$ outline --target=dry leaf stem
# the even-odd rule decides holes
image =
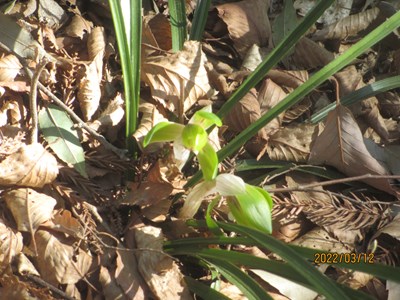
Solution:
[[[295,187],[279,188],[273,188],[266,190],[269,192],[273,193],[282,192],[301,191],[305,191],[316,187],[323,186],[345,183],[353,181],[358,181],[368,179],[400,179],[400,175],[379,175],[365,174],[363,175],[345,178],[330,180],[323,182],[316,183],[305,185],[299,185]]]
[[[69,300],[74,300],[77,298],[73,298],[69,296],[61,290],[47,282],[38,277],[34,275],[28,274],[24,275],[31,281],[39,285],[48,289],[54,293],[60,296],[64,299]]]
[[[32,119],[31,140],[31,144],[34,144],[38,142],[38,122],[37,101],[37,88],[41,72],[42,72],[46,65],[47,65],[48,61],[45,57],[38,65],[32,77],[31,76],[30,96],[29,101],[30,99],[31,121]]]

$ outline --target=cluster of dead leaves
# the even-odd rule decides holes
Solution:
[[[151,296],[160,299],[191,299],[190,294],[177,264],[161,251],[164,238],[177,238],[185,234],[199,234],[171,218],[173,196],[184,192],[185,172],[175,164],[169,145],[155,144],[143,150],[143,156],[133,170],[137,171],[135,181],[130,183],[123,180],[123,174],[133,165],[113,154],[85,131],[79,129],[80,140],[86,152],[86,178],[40,144],[26,144],[31,117],[27,102],[30,83],[17,56],[2,50],[0,60],[0,185],[2,189],[0,211],[0,294],[8,298],[51,299],[47,287],[63,296],[79,299],[145,299]],[[321,187],[298,191],[295,187],[318,184],[318,177],[301,173],[300,167],[289,168],[273,175],[268,188],[280,186],[292,188],[292,193],[275,193],[274,235],[286,242],[335,252],[368,251],[376,239],[380,247],[376,258],[395,265],[399,260],[399,217],[392,218],[392,202],[399,194],[394,182],[382,177],[399,173],[399,132],[400,100],[396,91],[386,92],[347,108],[339,104],[320,125],[307,123],[309,116],[323,107],[374,81],[399,73],[400,46],[397,37],[393,34],[353,64],[335,75],[332,84],[324,86],[262,128],[246,145],[247,156],[305,164],[328,165],[348,176],[373,175],[381,178],[364,178],[364,183],[385,193],[371,193],[362,186],[347,192],[341,192],[342,185],[328,191]],[[244,0],[213,5],[210,11],[203,42],[188,41],[181,52],[171,52],[171,34],[165,1],[157,1],[157,13],[145,10],[142,41],[140,125],[133,136],[140,146],[145,135],[158,122],[177,119],[184,123],[200,107],[211,104],[216,111],[248,75],[291,28],[298,23],[295,9],[302,16],[315,1],[296,0],[293,7],[282,1]],[[41,74],[40,82],[111,143],[122,145],[124,108],[119,60],[108,7],[103,1],[91,1],[88,7],[76,1],[31,0],[15,3],[7,14],[25,20],[19,24],[33,36],[38,46],[52,59]],[[360,1],[338,1],[319,21],[318,27],[300,40],[288,57],[241,100],[224,120],[223,130],[213,131],[212,140],[216,148],[258,119],[309,78],[315,70],[324,66],[396,11],[396,7],[382,1],[374,6],[361,7]],[[251,273],[280,291],[272,296],[303,300],[300,295],[317,296],[287,282],[255,270]],[[337,278],[355,288],[376,289],[378,297],[385,298],[386,292],[383,283],[369,276],[337,270]],[[221,291],[231,298],[244,299],[243,295],[231,285],[225,283]],[[39,90],[40,107],[47,106],[52,100],[49,94]],[[27,57],[22,62],[33,70],[40,62],[37,57]],[[187,13],[192,13],[193,1],[187,1]],[[38,275],[46,284],[31,283]],[[226,216],[225,206],[221,205],[219,216]],[[388,289],[394,293],[399,287],[388,284]],[[144,224],[155,222],[164,230]]]

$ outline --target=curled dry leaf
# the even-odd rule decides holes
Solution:
[[[145,250],[136,252],[136,255],[138,263],[138,268],[144,279],[156,297],[160,299],[192,299],[188,289],[183,279],[183,277],[176,263],[168,256],[163,253],[162,254],[164,238],[160,228],[147,226],[135,229],[135,240],[139,249],[153,249],[153,251],[147,251]]]
[[[381,115],[378,108],[378,101],[376,97],[369,97],[371,98],[363,99],[361,102],[355,103],[349,107],[353,114],[356,119],[361,116],[366,123],[368,125],[375,130],[382,139],[386,141],[388,138],[389,134],[385,124],[384,120]],[[365,86],[362,76],[358,70],[354,66],[350,66],[334,75],[338,82],[340,87],[339,92],[340,97],[344,97],[348,94]]]
[[[35,239],[39,255],[37,258],[37,265],[40,273],[43,279],[53,284],[74,284],[83,278],[86,274],[91,266],[92,258],[89,253],[84,251],[80,248],[73,246],[73,241],[58,234],[51,234],[50,232],[43,230],[38,230],[35,235]]]
[[[381,93],[376,96],[379,101],[380,113],[381,111],[382,116],[386,118],[390,118],[399,119],[400,117],[400,99],[399,94],[391,91],[389,92]]]
[[[271,29],[268,17],[267,18],[270,1],[268,0],[246,0],[238,2],[222,4],[217,6],[218,16],[226,23],[230,36],[234,43],[236,49],[241,56],[244,57],[249,49],[254,43],[261,47],[268,46],[271,38]]]
[[[14,81],[15,78],[19,73],[22,67],[18,59],[15,55],[11,54],[9,54],[0,59],[0,82],[7,82]]]
[[[39,193],[32,189],[28,188],[21,188],[5,192],[4,196],[7,206],[11,211],[19,231],[31,232],[33,234],[39,227],[43,223],[51,219],[53,210],[56,204],[56,200],[53,198],[44,194]]]
[[[185,112],[200,99],[209,98],[215,93],[209,84],[206,68],[205,70],[206,56],[202,51],[200,43],[195,41],[186,41],[183,50],[176,53],[160,57],[150,57],[143,63],[141,72],[142,80],[150,86],[152,95],[157,100],[168,109],[176,114],[181,114]]]
[[[312,105],[312,103],[310,99],[309,98],[305,98],[304,100],[290,108],[289,110],[285,112],[283,120],[284,123],[288,123],[298,118],[305,113],[309,111]]]
[[[234,106],[224,119],[224,123],[228,126],[231,131],[238,133],[242,131],[261,117],[261,110],[260,105],[257,99],[257,93],[255,89],[252,89],[236,104]],[[267,136],[265,130],[261,129],[258,133],[258,137],[266,138]]]
[[[22,234],[18,232],[14,232],[12,229],[5,225],[4,221],[0,217],[0,266],[8,265],[13,257],[22,251],[23,245],[23,239]]]
[[[315,129],[317,125],[305,124],[300,124],[300,125],[284,127],[271,136],[269,137],[269,141],[267,147],[267,151],[270,158],[274,160],[278,160],[300,162],[306,162],[310,153],[310,146]]]
[[[159,13],[155,15],[148,15],[144,16],[143,21],[143,43],[148,44],[153,47],[153,50],[146,49],[144,52],[145,57],[152,52],[154,52],[154,48],[158,48],[167,51],[172,49],[172,40],[171,27],[169,21],[165,15]]]
[[[3,126],[7,124],[15,125],[20,124],[20,122],[24,120],[27,114],[26,108],[23,104],[23,102],[21,98],[17,98],[16,100],[5,101],[0,109],[0,125]]]
[[[57,176],[58,172],[57,162],[54,156],[44,149],[42,145],[37,143],[38,144],[24,145],[17,151],[10,155],[0,163],[0,185],[16,185],[32,187],[42,187],[46,184],[53,182]]]
[[[85,67],[85,73],[79,84],[79,90],[77,96],[82,112],[86,121],[91,119],[94,114],[97,110],[99,106],[101,95],[100,83],[96,60],[93,62],[86,66]]]
[[[99,81],[100,82],[102,77],[103,61],[107,39],[106,38],[105,31],[103,27],[95,27],[91,32],[88,37],[87,44],[88,52],[89,56],[89,60],[93,61],[96,65],[97,72]]]
[[[93,27],[93,23],[92,22],[87,20],[83,17],[77,14],[73,16],[71,21],[70,24],[66,27],[65,32],[68,36],[72,37],[76,37],[82,39],[83,39],[84,35],[91,32],[91,28]]]
[[[368,151],[364,143],[362,134],[354,118],[349,109],[340,105],[334,110],[329,112],[323,132],[316,138],[312,147],[309,159],[309,163],[314,164],[326,164],[336,168],[348,176],[356,176],[368,174],[377,175],[389,175],[388,170],[373,157]],[[386,191],[391,194],[396,194],[388,179],[365,179],[364,182],[380,190]]]
[[[166,122],[169,120],[163,116],[158,110],[156,106],[150,103],[143,103],[139,105],[139,112],[143,114],[139,125],[136,131],[133,136],[138,143],[141,147],[144,139],[147,134],[154,126],[160,122]],[[145,152],[153,152],[160,149],[160,143],[154,143],[147,146]]]

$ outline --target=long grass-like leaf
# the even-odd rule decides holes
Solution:
[[[174,52],[182,50],[184,42],[186,39],[186,15],[185,0],[169,0],[168,2],[169,6],[171,30],[172,38],[172,47]]]
[[[396,88],[400,88],[400,76],[394,76],[389,78],[388,78],[372,83],[353,92],[343,97],[340,101],[342,105],[347,106],[376,95],[383,92]],[[316,123],[324,119],[330,111],[334,109],[337,103],[331,103],[322,109],[311,116],[311,122]]]
[[[175,250],[181,247],[193,247],[195,244],[198,248],[202,245],[206,246],[211,245],[240,245],[264,247],[263,243],[260,243],[248,237],[244,234],[242,237],[223,237],[201,238],[190,238],[164,242],[165,251],[171,251],[168,249],[173,249]],[[338,262],[334,264],[335,266],[352,270],[364,272],[378,277],[383,279],[397,281],[395,282],[400,282],[400,268],[384,265],[377,263],[371,264],[360,261],[359,263],[349,264]],[[304,258],[310,261],[314,261],[315,256],[315,252],[328,254],[328,252],[322,251],[318,251],[318,249],[312,249],[288,244],[286,246],[291,248]],[[201,225],[201,227],[206,226],[204,222],[197,221],[195,222],[191,222],[191,225]],[[270,235],[268,239],[273,239]]]
[[[259,284],[252,278],[234,265],[222,259],[216,258],[209,258],[205,259],[210,263],[230,282],[240,289],[247,298],[251,300],[263,300],[272,299],[267,292],[263,290]]]
[[[190,39],[192,40],[196,40],[201,41],[203,34],[208,15],[208,12],[211,4],[211,0],[197,0],[197,3],[196,8],[194,14],[192,25],[190,33]]]
[[[304,276],[315,288],[317,292],[325,296],[329,299],[350,299],[348,295],[336,286],[334,282],[322,274],[301,256],[296,251],[289,247],[284,243],[270,236],[259,231],[244,227],[239,225],[217,222],[218,225],[225,230],[232,231],[248,236],[265,248],[270,250],[281,257],[283,259],[299,272],[301,272]]]
[[[185,277],[185,280],[190,290],[196,294],[204,299],[211,300],[231,300],[230,298],[209,287],[190,277]]]
[[[132,152],[134,148],[133,143],[132,134],[135,132],[137,124],[140,90],[140,62],[141,40],[141,8],[142,0],[131,0],[130,3],[129,20],[130,28],[126,28],[124,20],[124,15],[122,9],[120,0],[109,0],[110,8],[115,30],[120,58],[123,76],[126,110],[126,137],[128,144],[128,149]],[[127,32],[131,32],[128,37]]]
[[[192,246],[168,248],[167,252],[172,255],[183,255],[194,256],[206,259],[221,259],[233,264],[246,267],[247,268],[262,270],[266,271],[301,285],[312,290],[316,289],[295,269],[287,263],[280,262],[261,258],[249,254],[232,251],[223,250],[219,249],[199,248],[196,242]],[[367,299],[374,299],[374,298],[364,293],[352,289],[348,287],[336,284],[338,288],[342,289],[346,294],[350,295],[352,299],[366,300]]]

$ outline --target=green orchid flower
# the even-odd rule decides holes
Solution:
[[[230,174],[219,174],[214,180],[204,181],[195,186],[189,194],[180,213],[180,218],[192,218],[199,208],[204,198],[215,193],[219,194],[226,197],[228,205],[233,216],[238,224],[244,225],[268,233],[272,233],[272,224],[271,213],[273,204],[271,196],[263,189],[252,185],[246,184],[240,177]]]
[[[195,153],[198,159],[205,180],[212,180],[216,177],[218,169],[218,159],[215,151],[208,139],[207,129],[214,125],[221,126],[222,124],[221,119],[211,112],[211,106],[207,106],[201,110],[197,111],[186,126],[181,124],[170,122],[161,122],[155,125],[146,136],[143,142],[144,147],[151,143],[158,142],[174,142],[173,145],[174,155],[179,167],[182,168],[188,159],[191,152]]]

